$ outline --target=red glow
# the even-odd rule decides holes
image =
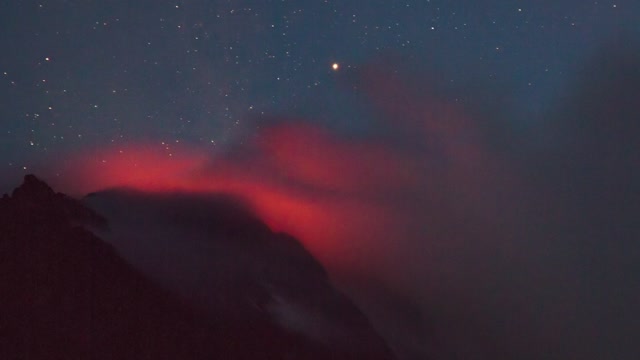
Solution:
[[[183,149],[175,154],[167,152],[165,147],[139,144],[130,146],[111,147],[72,156],[65,173],[69,175],[70,179],[67,183],[71,189],[85,193],[113,187],[133,187],[153,191],[158,191],[185,188],[188,184],[190,172],[196,169],[206,161],[206,155]]]
[[[413,161],[387,147],[378,144],[361,142],[348,142],[338,139],[321,129],[307,125],[293,125],[289,124],[267,130],[259,140],[261,147],[276,167],[287,175],[295,177],[300,182],[322,188],[357,194],[367,191],[373,191],[391,186],[400,187],[413,187],[418,185],[419,179],[413,168]]]
[[[74,166],[68,172],[73,180],[67,182],[67,187],[86,193],[112,187],[130,187],[151,191],[224,192],[236,194],[248,200],[262,219],[274,230],[287,232],[303,240],[309,249],[324,260],[340,261],[340,253],[346,251],[373,251],[373,249],[352,249],[362,243],[349,240],[369,235],[389,225],[391,217],[381,208],[358,195],[360,183],[365,188],[377,182],[393,181],[394,174],[402,172],[391,159],[387,160],[389,174],[385,173],[384,163],[376,159],[383,150],[379,148],[341,143],[316,128],[285,126],[269,130],[258,142],[262,157],[242,160],[209,159],[198,151],[182,149],[169,156],[164,147],[135,145],[106,149],[77,156],[70,161]],[[397,177],[402,182],[416,181],[408,175]],[[368,174],[379,174],[373,182],[365,180]]]
[[[371,257],[382,256],[395,247],[396,236],[408,237],[415,244],[421,244],[428,237],[474,219],[479,222],[491,221],[497,217],[483,197],[488,192],[495,191],[496,166],[482,146],[480,138],[473,123],[456,108],[432,99],[425,99],[402,89],[400,83],[393,78],[377,79],[388,86],[375,86],[370,95],[393,122],[392,126],[402,140],[346,140],[316,126],[289,123],[262,129],[252,144],[247,144],[233,156],[213,157],[201,150],[184,148],[172,149],[171,153],[163,146],[135,144],[119,148],[109,148],[71,158],[72,170],[67,172],[75,180],[67,182],[72,188],[86,192],[119,186],[126,186],[151,191],[227,192],[238,195],[249,201],[263,220],[275,230],[287,232],[301,239],[309,249],[324,262],[351,263]]]

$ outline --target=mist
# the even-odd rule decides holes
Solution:
[[[324,265],[333,279],[365,312],[401,359],[500,359],[629,358],[638,353],[640,326],[640,249],[637,216],[640,206],[640,157],[637,101],[640,97],[640,48],[621,36],[577,68],[567,92],[558,97],[538,119],[525,127],[514,125],[511,112],[494,112],[493,103],[458,103],[427,74],[388,73],[380,63],[363,66],[344,76],[344,86],[357,89],[357,99],[373,113],[366,132],[343,132],[296,117],[279,117],[260,123],[260,131],[213,155],[191,148],[176,147],[171,154],[153,144],[133,143],[124,148],[102,148],[66,159],[67,178],[56,179],[60,188],[84,193],[123,185],[153,192],[226,193],[242,199],[271,229],[295,235]],[[177,247],[189,227],[172,234],[151,223],[144,232],[150,236],[136,244],[121,244],[140,261],[159,246]],[[184,275],[206,267],[210,260],[195,248],[175,253],[175,266],[185,267]],[[472,90],[469,97],[488,98],[494,93]]]

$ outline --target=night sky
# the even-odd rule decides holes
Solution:
[[[270,227],[296,235],[330,270],[364,309],[402,359],[419,358],[636,358],[638,351],[640,287],[640,235],[634,214],[640,213],[640,156],[636,140],[640,135],[637,106],[640,94],[640,2],[632,0],[608,1],[565,0],[337,1],[203,1],[14,1],[0,3],[0,192],[16,186],[24,174],[36,173],[60,190],[77,196],[115,186],[129,186],[155,191],[230,192],[246,198]]]
[[[575,67],[620,31],[636,29],[640,5],[633,1],[368,1],[365,7],[361,1],[106,1],[8,1],[1,4],[0,72],[1,165],[3,173],[18,174],[39,169],[39,165],[67,153],[106,144],[122,145],[142,140],[158,145],[182,142],[211,153],[280,116],[302,118],[310,122],[326,124],[341,131],[356,132],[370,131],[372,110],[357,102],[357,90],[343,84],[350,75],[370,63],[381,63],[385,72],[429,73],[437,78],[439,89],[463,104],[474,105],[468,93],[482,87],[481,96],[497,95],[491,101],[509,113],[515,126],[528,126],[561,90]],[[332,63],[340,66],[333,72]]]

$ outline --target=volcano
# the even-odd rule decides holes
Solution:
[[[115,190],[94,194],[81,201],[56,192],[34,175],[26,175],[23,184],[0,199],[0,359],[375,359],[393,359],[389,349],[360,311],[332,285],[322,266],[290,235],[274,232],[242,204],[228,197],[175,194],[152,194],[126,190]],[[166,242],[150,243],[150,239],[166,232],[166,224],[192,238],[210,251],[199,252],[197,266],[181,263],[186,257],[174,257],[175,265],[168,262]],[[149,251],[150,263],[170,269],[162,273],[138,259],[145,245]],[[123,233],[130,247],[110,238],[123,240]],[[138,238],[146,239],[131,248]],[[105,215],[93,209],[106,209]],[[124,232],[134,227],[137,232]]]

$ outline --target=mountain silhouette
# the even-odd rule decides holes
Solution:
[[[82,202],[53,191],[47,184],[32,175],[26,175],[22,185],[0,199],[0,359],[11,359],[392,359],[390,351],[359,310],[331,286],[324,270],[295,239],[287,235],[274,233],[258,219],[233,201],[223,198],[210,199],[200,204],[215,204],[218,210],[209,217],[196,217],[187,210],[199,204],[181,197],[169,199],[178,207],[160,215],[195,229],[206,228],[202,236],[234,243],[225,256],[239,255],[234,267],[223,266],[212,260],[210,273],[220,273],[219,279],[207,282],[207,297],[190,296],[165,286],[125,260],[116,248],[94,234],[111,231],[110,219],[85,206]],[[129,200],[137,203],[160,201],[150,195],[124,192],[95,198]],[[335,322],[339,324],[339,339],[316,334],[308,328],[333,330]],[[242,255],[260,253],[259,259]]]

